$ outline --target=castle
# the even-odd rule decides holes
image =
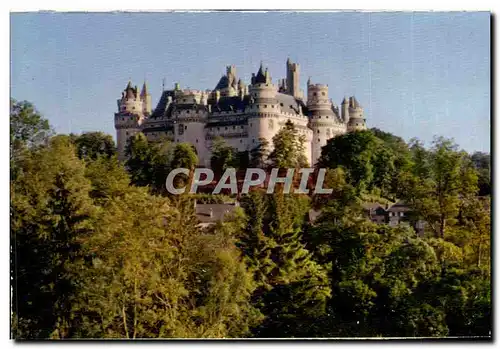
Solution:
[[[277,85],[273,84],[268,70],[261,65],[257,73],[252,75],[251,84],[247,85],[237,77],[235,66],[229,66],[213,90],[204,90],[180,89],[178,82],[173,90],[164,90],[156,107],[153,112],[151,98],[145,82],[140,92],[129,82],[118,102],[118,111],[115,115],[115,127],[117,131],[117,145],[119,157],[124,160],[127,140],[136,133],[143,132],[150,141],[188,142],[195,146],[200,166],[210,167],[211,145],[214,138],[222,137],[226,143],[240,151],[248,151],[259,145],[259,138],[265,138],[272,148],[272,139],[289,119],[306,139],[305,150],[309,164],[314,165],[321,154],[321,149],[330,138],[352,131],[366,129],[366,125],[362,108],[354,97],[346,98],[342,101],[340,108],[332,102],[328,95],[328,85],[307,83],[307,101],[299,87],[300,66],[288,59],[286,63],[286,79],[280,79]]]

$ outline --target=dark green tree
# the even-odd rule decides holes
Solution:
[[[31,339],[52,338],[65,338],[71,335],[73,329],[71,325],[71,303],[74,295],[75,281],[67,267],[80,256],[80,246],[78,239],[92,231],[92,217],[94,210],[89,196],[90,186],[89,180],[85,178],[85,166],[76,156],[75,150],[68,137],[57,136],[52,138],[48,146],[38,150],[34,150],[18,164],[22,170],[19,175],[11,184],[11,255],[13,296],[12,301],[14,315],[13,326],[14,337]]]
[[[269,155],[269,142],[264,138],[259,138],[258,143],[258,145],[251,149],[250,154],[250,167],[255,168],[264,168],[266,163],[266,161]]]
[[[307,167],[307,160],[304,154],[305,150],[305,136],[299,133],[294,124],[289,120],[285,123],[285,127],[278,132],[273,138],[273,149],[269,156],[270,163],[276,168],[300,168]],[[262,148],[259,152],[263,152]]]
[[[105,134],[102,132],[89,132],[74,136],[74,141],[78,157],[85,160],[94,160],[101,156],[109,158],[116,155],[116,148],[112,136]]]

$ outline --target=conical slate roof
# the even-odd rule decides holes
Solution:
[[[350,107],[353,108],[357,108],[361,107],[361,106],[354,96],[353,95],[350,99]]]
[[[130,98],[135,98],[135,91],[131,84],[131,81],[129,81],[125,90],[125,96],[127,99]]]
[[[255,83],[265,83],[267,82],[262,63],[261,64],[259,70],[255,78]]]
[[[225,75],[220,78],[220,79],[214,90],[219,90],[224,89],[229,87],[229,80],[227,76]]]

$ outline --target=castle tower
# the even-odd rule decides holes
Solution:
[[[360,130],[366,130],[366,121],[363,114],[363,109],[354,96],[349,98],[349,119],[347,123],[347,131],[350,132]]]
[[[326,145],[328,139],[332,138],[338,135],[346,132],[345,125],[339,118],[336,112],[336,110],[328,96],[328,86],[319,84],[311,84],[309,80],[307,88],[308,94],[307,105],[309,112],[309,126],[313,132],[311,150],[311,161],[313,166],[317,161],[321,154],[321,148]]]
[[[144,112],[143,100],[139,94],[137,86],[133,87],[130,81],[122,94],[121,99],[117,100],[118,111],[115,115],[114,122],[115,120],[115,128],[117,132],[117,146],[118,156],[120,160],[125,160],[125,150],[128,139],[140,131],[140,126],[144,120],[145,115]],[[145,97],[147,93],[145,90]]]
[[[146,117],[146,115],[151,115],[152,109],[151,95],[149,93],[147,88],[146,81],[144,81],[140,96],[140,98],[143,104],[143,113]]]
[[[178,91],[177,99],[172,112],[172,119],[174,126],[174,143],[189,143],[193,145],[198,156],[199,164],[203,166],[207,166],[207,160],[206,155],[208,150],[207,149],[205,138],[205,126],[208,116],[208,109],[205,100],[205,91],[191,90],[187,89]]]
[[[347,98],[345,96],[344,98],[341,105],[341,116],[343,121],[347,124],[349,121],[349,102]]]
[[[264,69],[261,63],[258,73],[252,75],[252,83],[249,87],[249,91],[251,102],[244,111],[248,116],[248,146],[249,150],[257,146],[260,138],[265,138],[272,148],[272,139],[279,129],[279,104],[276,98],[277,91],[277,87],[272,83],[270,73]]]
[[[294,96],[295,98],[302,99],[303,95],[300,89],[299,84],[300,68],[299,64],[291,62],[289,58],[287,60],[287,73],[286,84],[287,94]]]

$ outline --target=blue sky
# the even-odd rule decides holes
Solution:
[[[379,13],[346,12],[330,13],[287,13],[283,12],[253,13],[215,12],[210,13],[31,13],[11,15],[11,97],[20,100],[30,100],[47,117],[58,132],[78,132],[99,130],[114,135],[113,115],[117,108],[116,101],[129,80],[140,86],[146,78],[155,106],[160,96],[164,78],[169,89],[178,81],[183,88],[213,89],[228,64],[236,65],[238,76],[248,83],[252,72],[256,72],[261,61],[268,67],[274,82],[285,76],[285,62],[288,57],[301,65],[301,85],[305,92],[307,77],[311,77],[312,82],[328,84],[331,98],[339,105],[344,95],[355,95],[364,108],[369,127],[377,127],[400,136],[407,140],[415,136],[429,145],[435,135],[453,138],[466,151],[490,151],[490,13],[413,13],[409,12]]]

